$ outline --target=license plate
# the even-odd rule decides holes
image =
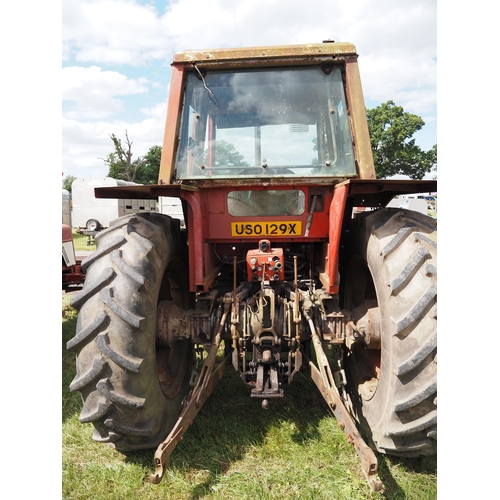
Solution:
[[[301,236],[302,230],[301,221],[277,221],[273,222],[231,222],[231,232],[232,236],[237,237],[274,236]]]

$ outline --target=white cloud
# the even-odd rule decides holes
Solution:
[[[63,101],[70,101],[69,108],[62,114],[67,118],[102,119],[120,113],[124,110],[122,101],[115,96],[127,96],[146,93],[148,89],[148,82],[146,78],[130,79],[124,75],[114,71],[104,71],[100,68],[95,66],[87,68],[73,66],[62,68],[62,95]]]
[[[134,158],[145,155],[151,146],[162,144],[165,115],[151,117],[139,122],[133,123],[122,121],[102,121],[92,122],[63,118],[62,129],[62,141],[63,147],[62,154],[63,162],[62,169],[66,175],[70,174],[80,178],[89,177],[105,177],[108,171],[103,161],[113,149],[113,144],[109,135],[114,134],[123,140],[125,139],[125,129],[133,144],[132,148]]]
[[[167,107],[167,103],[165,100],[164,102],[158,103],[153,106],[154,107],[146,108],[141,108],[141,110],[140,110],[143,115],[158,119],[160,119],[164,120],[166,116]]]
[[[385,57],[383,53],[367,55],[359,61],[365,98],[379,103],[392,100],[397,104],[403,106],[405,110],[419,114],[428,113],[435,107],[437,98],[436,91],[436,63],[434,59],[416,56],[412,58],[400,57]]]
[[[63,60],[67,60],[72,56],[79,62],[91,62],[100,64],[129,65],[140,66],[151,60],[158,60],[166,55],[167,34],[162,27],[154,7],[150,5],[141,5],[133,0],[64,0],[63,5]]]
[[[255,0],[251,1],[217,0],[202,2],[195,0],[178,0],[170,5],[161,20],[168,33],[174,50],[247,46],[280,45],[303,43],[320,42],[333,36],[341,22],[337,14],[339,1],[311,0],[304,2],[300,0],[289,0],[285,3],[281,0]]]

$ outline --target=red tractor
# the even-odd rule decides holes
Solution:
[[[82,273],[81,266],[81,259],[78,259],[75,253],[71,226],[67,224],[62,224],[62,290],[79,290],[85,279],[85,275]]]
[[[299,371],[308,372],[360,456],[365,475],[373,490],[381,490],[374,451],[406,457],[437,453],[436,220],[406,209],[385,208],[395,195],[436,191],[436,181],[376,180],[355,46],[347,42],[302,45],[191,51],[175,54],[158,185],[95,188],[97,198],[156,199],[162,195],[181,199],[187,228],[182,230],[178,220],[159,214],[138,214],[122,217],[96,236],[97,250],[81,264],[86,276],[84,287],[72,303],[79,310],[77,332],[67,346],[76,352],[77,374],[70,387],[81,392],[84,401],[80,421],[94,424],[94,438],[124,451],[156,447],[154,482],[160,482],[175,447],[228,365],[232,365],[264,408],[283,395]]]

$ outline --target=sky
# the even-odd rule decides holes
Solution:
[[[423,118],[426,126],[414,136],[421,148],[427,150],[437,143],[437,8],[435,0],[307,0],[175,0],[171,1],[135,0],[62,0],[62,173],[78,177],[104,177],[109,172],[103,160],[114,149],[109,135],[114,134],[123,140],[127,131],[135,158],[144,155],[152,145],[162,145],[172,59],[175,52],[191,49],[318,43],[328,39],[353,43],[357,48],[366,108],[370,109],[388,100]]]

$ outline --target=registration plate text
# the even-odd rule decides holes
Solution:
[[[231,232],[232,236],[237,237],[272,236],[300,236],[302,232],[301,221],[278,221],[274,222],[231,222]]]

